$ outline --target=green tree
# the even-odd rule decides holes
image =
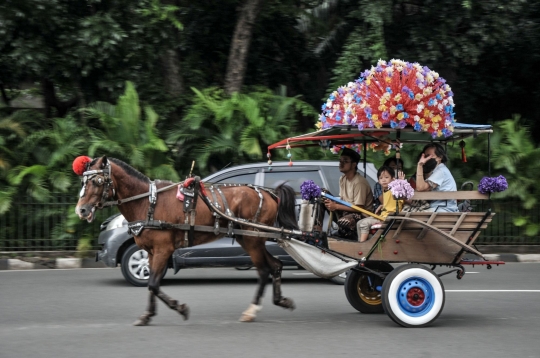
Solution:
[[[147,175],[156,178],[178,181],[179,177],[173,167],[168,155],[169,149],[160,137],[156,127],[159,117],[151,107],[145,106],[141,108],[138,95],[133,84],[127,81],[125,92],[118,100],[117,104],[113,105],[105,102],[98,102],[82,110],[87,120],[98,119],[100,127],[90,132],[88,154],[91,156],[104,154],[122,159],[134,166]]]
[[[181,125],[170,132],[168,136],[168,142],[174,143],[177,150],[177,156],[184,164],[191,164],[191,160],[197,160],[198,167],[202,174],[215,171],[230,163],[239,164],[262,159],[268,145],[286,137],[297,131],[297,119],[298,115],[310,117],[315,121],[317,114],[312,107],[296,97],[286,97],[284,87],[277,94],[264,87],[257,87],[244,94],[236,93],[228,97],[222,89],[213,87],[200,91],[192,87],[196,96]]]

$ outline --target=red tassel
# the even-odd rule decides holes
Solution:
[[[465,142],[463,141],[461,141],[460,144],[462,155],[462,162],[466,163],[467,161],[465,149]]]

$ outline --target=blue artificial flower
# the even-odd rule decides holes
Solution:
[[[421,131],[422,127],[420,123],[416,122],[413,128],[415,129],[413,130],[420,131]]]
[[[496,192],[502,192],[508,188],[508,184],[506,178],[501,175],[497,177],[483,177],[480,181],[478,188],[479,193],[488,194]]]
[[[322,107],[323,112],[326,108],[326,104],[325,102],[322,106]]]
[[[311,200],[315,199],[321,195],[321,188],[312,181],[314,180],[307,180],[302,183],[300,187],[302,198],[302,199],[307,200]]]
[[[445,112],[450,114],[451,112],[452,114],[452,106],[450,105],[446,105],[444,108]]]
[[[391,123],[390,124],[391,128],[395,128],[399,125],[394,121],[393,120],[389,122]]]
[[[398,104],[397,106],[396,104],[396,110],[402,111],[404,107],[403,106],[402,104]]]
[[[430,99],[428,103],[428,106],[433,106],[434,104],[434,99]]]
[[[443,99],[442,98],[441,94],[440,93],[436,95],[436,98],[439,100]]]
[[[391,95],[392,93],[392,91],[390,87],[386,87],[386,92],[390,93]]]
[[[334,94],[331,94],[329,97],[330,100],[333,101],[335,100],[335,98]]]

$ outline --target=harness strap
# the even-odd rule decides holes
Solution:
[[[101,207],[105,207],[117,205],[121,205],[121,204],[136,200],[150,196],[150,192],[148,192],[146,193],[139,194],[129,198],[110,201],[104,203]],[[169,190],[174,187],[177,187],[181,182],[179,183],[174,183],[165,187],[156,190],[156,194],[164,191]]]
[[[252,188],[256,191],[259,196],[260,200],[258,208],[253,220],[253,221],[257,222],[262,208],[263,202],[263,196],[261,192],[258,187],[251,185],[247,185]]]
[[[217,191],[220,195],[222,199],[223,205],[227,215],[229,216],[233,216],[233,214],[230,210],[228,203],[222,191],[218,185],[216,188]],[[234,242],[234,236],[233,222],[229,220],[228,225],[228,233],[227,231],[228,236],[233,237],[233,244]]]
[[[154,181],[150,181],[149,197],[149,201],[150,203],[147,216],[147,221],[152,221],[154,216],[156,201],[157,203],[157,190],[156,185]]]

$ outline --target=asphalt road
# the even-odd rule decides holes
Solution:
[[[283,293],[296,301],[297,309],[292,312],[271,305],[271,290],[267,291],[257,322],[241,323],[236,320],[248,305],[256,289],[256,275],[254,271],[239,271],[232,269],[197,269],[180,271],[175,277],[170,270],[163,287],[166,293],[191,307],[191,319],[183,322],[182,317],[158,302],[158,313],[149,327],[135,327],[130,324],[146,309],[147,289],[129,286],[122,278],[119,269],[100,269],[0,271],[0,358],[25,357],[83,358],[88,357],[221,357],[334,357],[338,356],[381,357],[540,357],[540,263],[511,263],[491,270],[481,267],[471,268],[462,280],[457,280],[454,274],[442,277],[447,294],[445,308],[436,322],[428,328],[407,329],[397,326],[385,314],[367,315],[358,313],[347,302],[342,287],[300,270],[284,270]]]

